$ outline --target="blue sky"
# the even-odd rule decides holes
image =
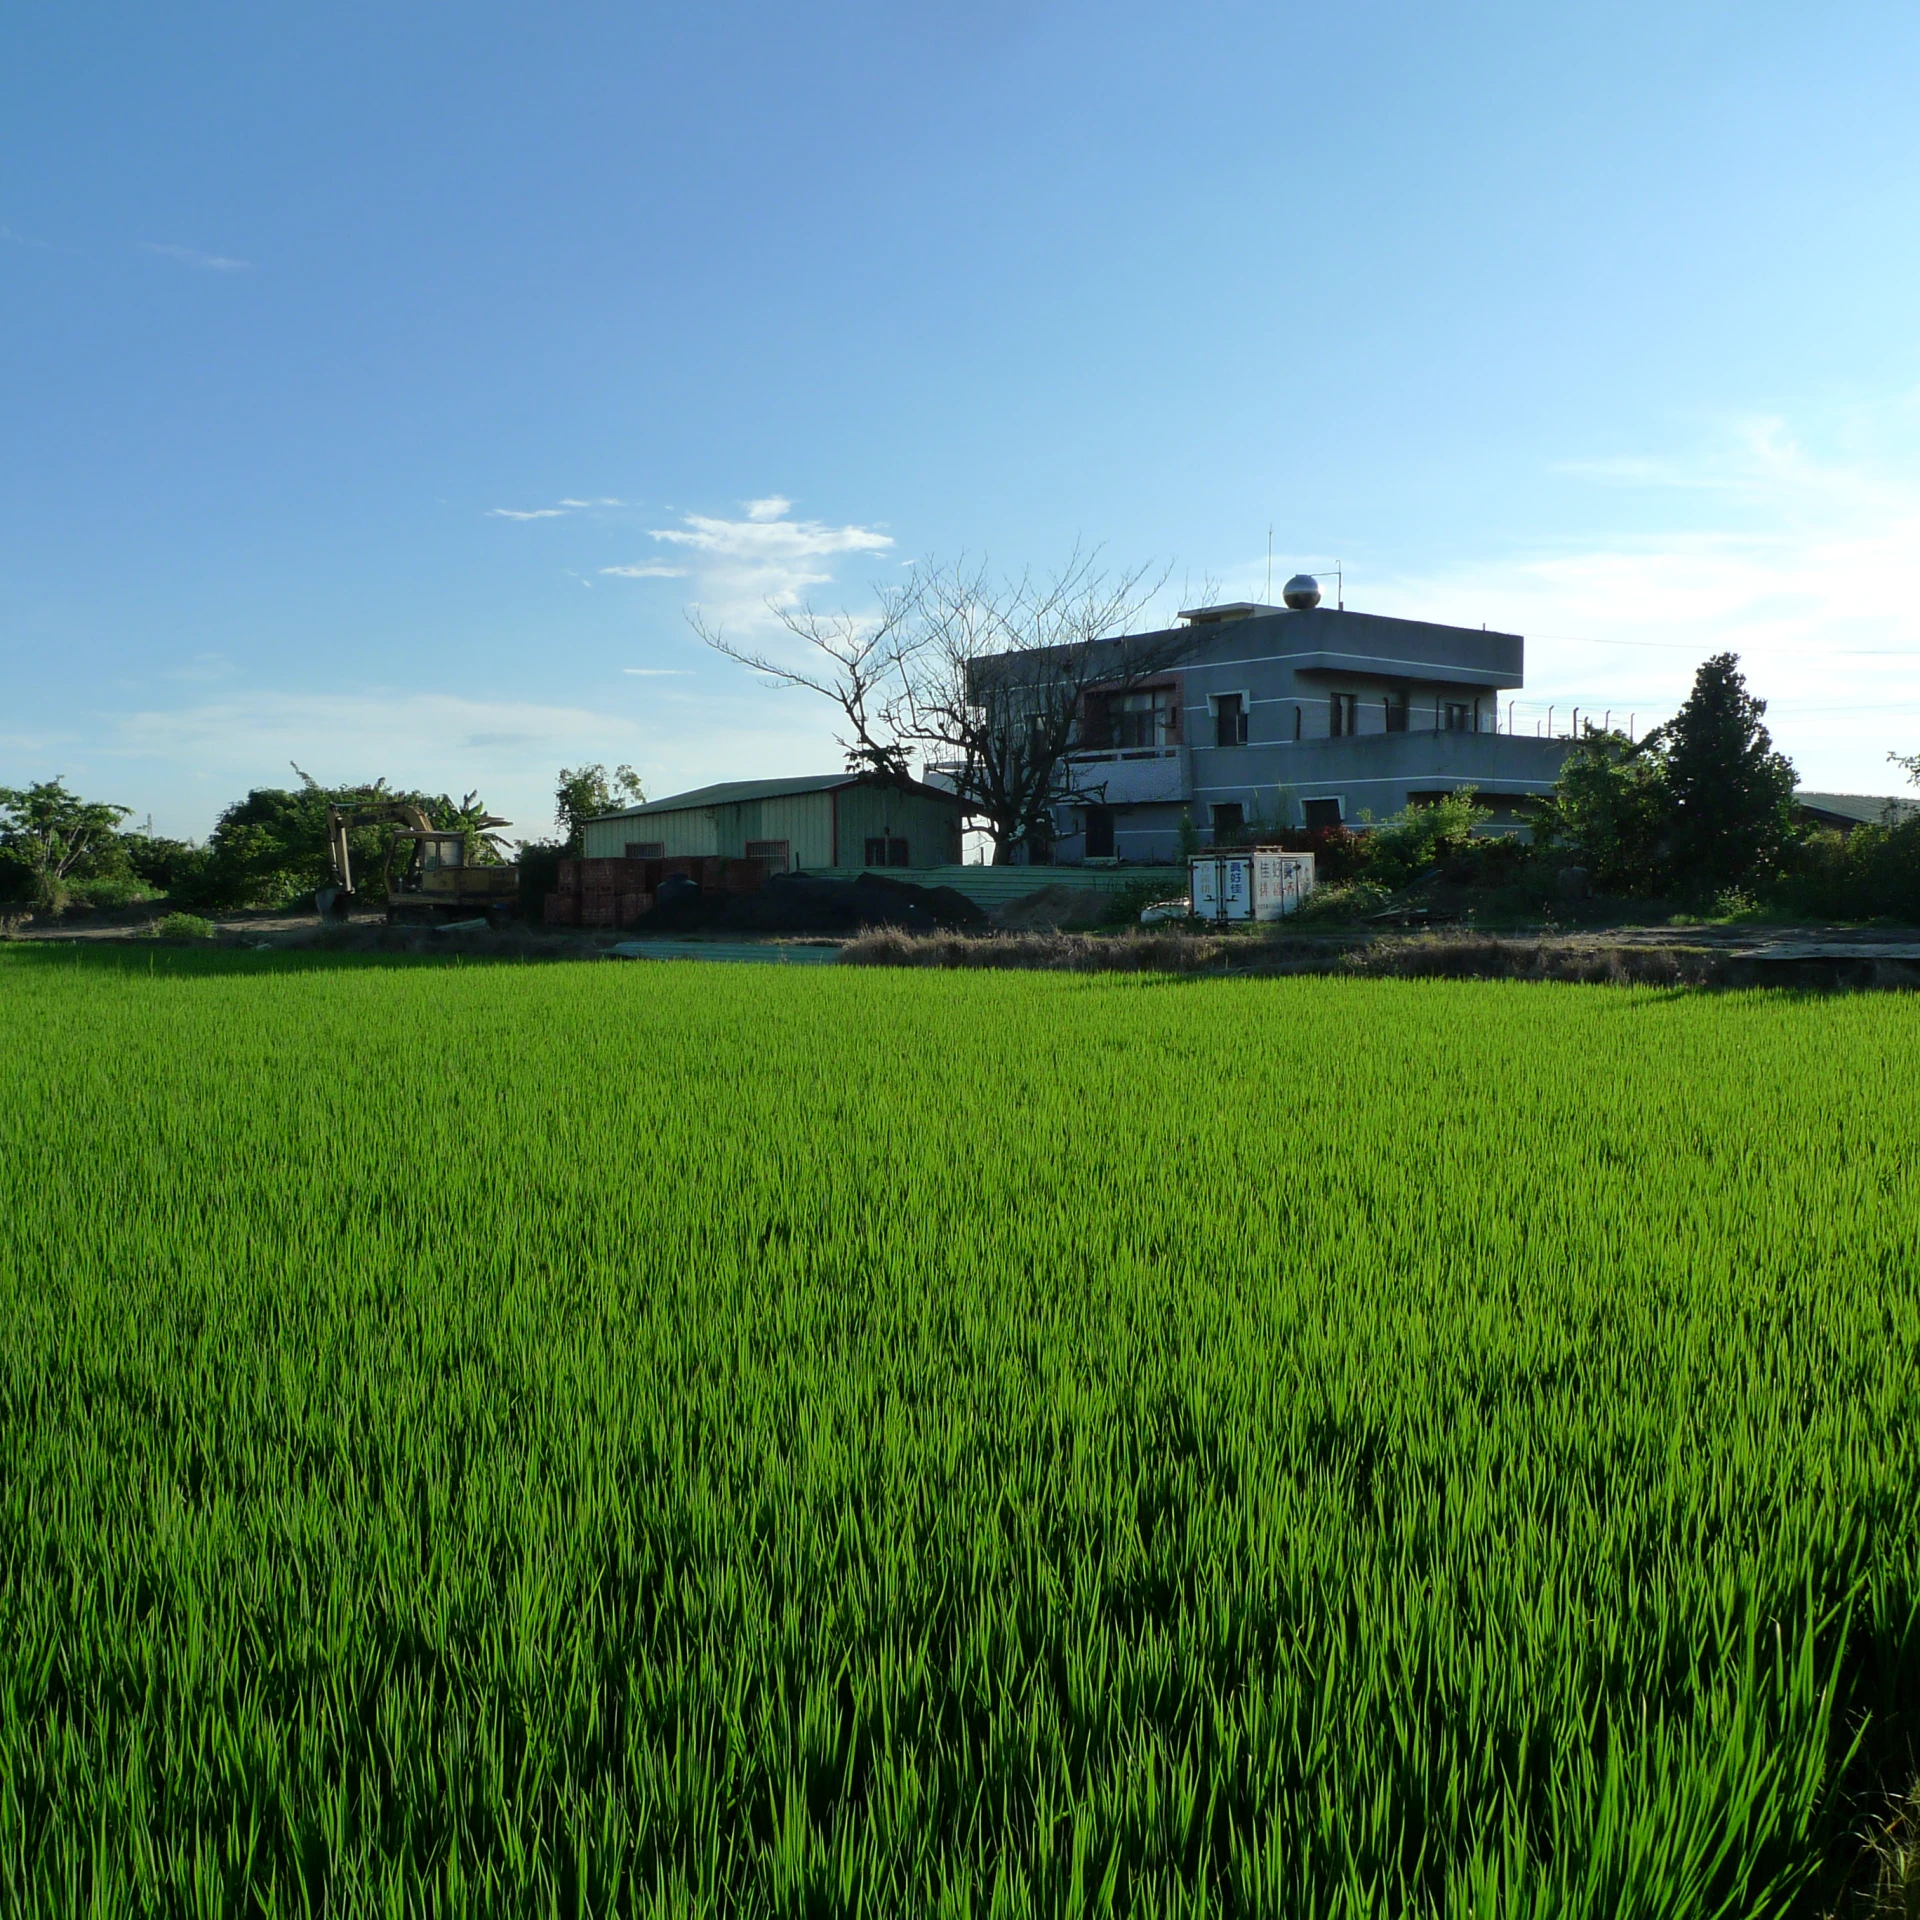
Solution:
[[[1887,750],[1920,751],[1920,113],[1920,10],[1890,5],[1128,7],[986,1],[971,6],[106,8],[26,3],[0,29],[0,781],[53,775],[196,835],[246,787],[314,775],[469,790],[538,831],[560,763],[631,761],[654,790],[836,765],[826,715],[702,650],[683,616],[696,603],[742,638],[765,634],[767,597],[861,607],[875,581],[923,554],[1046,568],[1080,540],[1174,568],[1168,588],[1261,595],[1271,524],[1276,574],[1342,562],[1349,606],[1517,628],[1530,638],[1520,710],[1670,711],[1704,653],[1735,647],[1809,786],[1895,791]]]

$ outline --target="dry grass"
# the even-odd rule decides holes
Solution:
[[[1920,1778],[1902,1796],[1888,1796],[1883,1812],[1859,1834],[1859,1852],[1843,1883],[1846,1889],[1831,1906],[1821,1905],[1821,1920],[1920,1920]]]
[[[1181,929],[1146,930],[1106,937],[1060,932],[1034,932],[979,936],[918,936],[881,928],[850,943],[841,953],[843,963],[873,966],[1123,972],[1296,974],[1346,972],[1373,977],[1548,980],[1629,984],[1697,985],[1715,978],[1716,955],[1697,948],[1606,946],[1549,940],[1467,935],[1390,938],[1357,945],[1333,940],[1210,934]]]
[[[1342,969],[1378,977],[1543,980],[1616,984],[1701,985],[1715,979],[1720,957],[1702,948],[1602,945],[1487,935],[1442,935],[1383,940],[1344,955]]]
[[[1258,955],[1251,942],[1184,932],[1144,930],[1105,937],[1058,931],[1013,932],[995,935],[915,935],[883,927],[870,931],[842,947],[841,963],[866,966],[1077,971],[1195,973],[1244,967]]]

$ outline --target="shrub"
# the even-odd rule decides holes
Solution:
[[[1317,924],[1351,923],[1385,909],[1390,899],[1389,889],[1370,880],[1355,880],[1327,885],[1316,884],[1291,919],[1294,923]]]
[[[1846,835],[1827,828],[1812,833],[1791,850],[1783,871],[1768,890],[1777,902],[1794,912],[1834,919],[1886,918],[1920,923],[1920,813],[1891,824],[1864,824]]]
[[[209,939],[215,937],[218,930],[212,921],[189,913],[176,911],[166,915],[155,923],[151,930],[153,937],[165,939]]]
[[[160,897],[155,889],[134,874],[125,874],[107,877],[78,879],[67,883],[68,904],[94,908],[116,907],[150,901]]]

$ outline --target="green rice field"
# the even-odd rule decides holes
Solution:
[[[1621,988],[584,964],[460,965],[13,948],[0,971],[0,1910],[10,1914],[1078,1914],[1692,1916],[1826,1913],[1881,1797],[1911,1784],[1920,1728],[1920,1005],[1907,996],[1690,995]]]

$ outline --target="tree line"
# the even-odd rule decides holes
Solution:
[[[1440,869],[1465,884],[1507,885],[1545,897],[1573,891],[1723,914],[1754,910],[1843,919],[1920,919],[1920,809],[1889,804],[1884,818],[1842,831],[1812,823],[1795,805],[1796,769],[1775,747],[1765,723],[1766,703],[1749,689],[1736,655],[1722,652],[1701,663],[1686,701],[1672,720],[1638,739],[1588,724],[1567,753],[1551,794],[1533,806],[1526,836],[1478,836],[1491,816],[1468,790],[1360,833],[1338,828],[1273,836],[1320,855],[1320,876],[1340,892],[1320,903],[1323,913],[1342,904],[1372,905],[1420,874]],[[1920,783],[1920,756],[1888,755],[1911,779]]]
[[[60,776],[19,788],[0,788],[0,899],[57,915],[71,907],[109,906],[161,896],[181,906],[216,909],[279,906],[310,895],[329,880],[327,808],[361,809],[394,802],[416,805],[437,830],[470,831],[490,811],[475,792],[461,798],[391,785],[386,779],[327,787],[296,766],[297,786],[257,788],[225,808],[204,843],[127,828],[132,808],[75,795]],[[561,768],[555,785],[555,838],[519,843],[521,860],[539,866],[578,849],[585,819],[644,798],[641,782],[630,766]],[[348,841],[358,870],[378,874],[386,861],[392,829],[373,825],[352,830]],[[473,859],[485,864],[501,857],[477,831],[469,844]]]

